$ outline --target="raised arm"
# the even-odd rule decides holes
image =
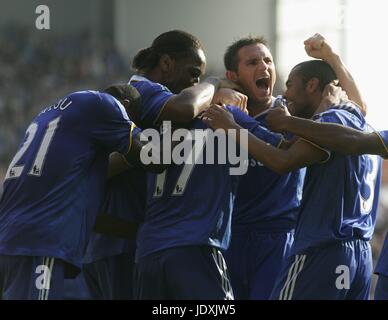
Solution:
[[[360,92],[352,76],[339,55],[334,52],[331,47],[323,36],[318,33],[304,41],[305,49],[307,54],[311,57],[324,60],[326,62],[332,67],[339,81],[340,85],[346,92],[350,100],[351,100],[357,104],[364,115],[366,115],[367,106],[363,100]]]

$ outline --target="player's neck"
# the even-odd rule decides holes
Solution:
[[[270,108],[272,105],[273,97],[270,97],[272,98],[264,102],[257,102],[249,103],[249,100],[248,103],[248,107],[249,115],[253,117],[254,117]]]
[[[314,99],[313,98],[310,104],[311,104],[311,108],[309,111],[309,115],[308,113],[307,117],[310,118],[315,114],[318,113],[317,111],[321,109],[324,109],[320,112],[327,110],[327,106],[321,106],[322,99],[321,96],[317,95]]]

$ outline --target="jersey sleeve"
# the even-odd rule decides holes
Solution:
[[[141,115],[141,119],[143,127],[151,127],[155,126],[160,114],[167,102],[173,95],[167,88],[157,83],[153,83],[148,81],[139,81],[130,83],[137,89],[141,96],[142,102]]]
[[[237,124],[246,129],[258,138],[276,147],[278,147],[284,139],[281,134],[274,133],[270,131],[264,127],[257,121],[237,108],[238,107],[228,106],[227,109],[232,113],[235,120]]]
[[[94,110],[95,116],[95,122],[91,132],[94,143],[99,146],[107,150],[109,153],[114,152],[118,152],[124,154],[128,152],[131,146],[132,140],[141,131],[129,118],[122,104],[111,95],[103,93],[99,93],[99,102]]]
[[[374,133],[379,137],[382,144],[386,152],[386,153],[383,157],[384,159],[388,159],[388,130],[384,131],[379,131]]]
[[[338,112],[344,112],[342,111],[330,110],[316,115],[314,115],[312,119],[316,122],[323,123],[334,123],[342,125],[348,125],[351,120],[350,118],[345,120],[346,116],[344,118],[343,114],[339,114]],[[330,159],[331,155],[331,151],[320,146],[306,139],[302,138],[300,139],[303,140],[307,142],[317,148],[327,153],[327,158],[320,162],[320,163],[324,163],[328,161]]]

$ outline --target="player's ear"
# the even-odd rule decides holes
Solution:
[[[226,73],[226,78],[229,80],[233,81],[237,81],[238,77],[237,73],[233,71],[229,70],[227,70]]]
[[[129,114],[130,106],[131,103],[130,100],[126,99],[121,99],[120,101],[121,103],[124,107],[127,113]]]
[[[122,99],[122,102],[125,108],[129,108],[130,104],[130,101],[128,99],[124,99],[123,101]]]
[[[319,79],[314,77],[307,82],[306,89],[308,93],[312,93],[320,89],[319,84]]]
[[[139,110],[139,106],[137,101],[133,101],[126,99],[124,100],[120,100],[120,101],[124,108],[128,116],[133,122],[138,123],[140,122]]]
[[[161,67],[162,72],[166,72],[165,73],[169,72],[174,69],[175,65],[175,60],[171,58],[168,54],[164,54],[160,57],[159,64],[160,69]]]

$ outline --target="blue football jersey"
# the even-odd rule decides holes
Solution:
[[[305,169],[296,170],[286,174],[280,175],[268,168],[263,166],[261,163],[250,157],[248,171],[245,175],[240,177],[233,214],[232,223],[233,229],[238,229],[239,226],[243,226],[255,224],[257,228],[267,232],[277,232],[288,231],[295,228],[297,215],[301,201],[305,171]],[[261,125],[265,127],[266,125],[265,121],[266,113],[262,113],[255,117],[256,121]]]
[[[144,223],[138,232],[136,259],[141,258],[154,252],[173,247],[191,245],[208,245],[223,249],[227,249],[230,239],[231,215],[238,180],[236,176],[231,176],[229,172],[231,165],[227,162],[223,164],[217,164],[217,144],[215,143],[214,159],[216,164],[198,164],[194,165],[186,164],[178,165],[172,164],[164,173],[157,175],[148,173],[147,188],[147,203]],[[282,138],[280,135],[271,133],[266,129],[262,127],[253,119],[236,108],[229,107],[237,123],[265,141],[275,146],[279,144]],[[209,129],[201,120],[195,119],[192,123],[191,129],[202,130]],[[206,143],[202,150],[203,159],[206,159]]]
[[[138,222],[142,220],[145,208],[146,190],[146,172],[138,168],[133,168],[122,174],[111,179],[106,190],[104,204],[101,210],[105,213],[128,221],[134,221]],[[143,129],[154,127],[158,116],[167,100],[173,95],[168,88],[158,83],[153,82],[141,76],[135,75],[130,78],[129,83],[135,87],[141,96],[142,101],[137,125]],[[132,252],[134,244],[131,240],[96,233],[92,233],[84,259],[84,263],[90,263],[108,257],[125,253]]]
[[[167,101],[173,94],[168,88],[158,83],[153,82],[144,77],[133,75],[130,80],[129,83],[137,89],[141,97],[142,103],[140,114],[140,122],[139,124],[143,129],[148,128],[155,127],[158,117]]]
[[[386,154],[384,156],[385,159],[388,158],[388,130],[384,131],[375,132],[380,138],[383,145],[386,151]]]
[[[381,250],[380,255],[378,259],[377,264],[375,269],[375,273],[384,275],[384,276],[388,277],[388,232],[387,235],[386,235],[383,247]]]
[[[322,164],[315,164],[307,168],[304,191],[295,236],[293,251],[297,254],[310,247],[314,247],[337,241],[357,239],[367,240],[371,238],[375,224],[381,176],[381,159],[377,156],[370,155],[352,156],[346,156],[338,153],[332,152],[329,160]],[[350,104],[339,106],[334,106],[328,110],[313,117],[315,121],[341,124],[356,129],[364,131],[371,131],[359,109]]]
[[[54,105],[43,109],[28,127],[25,137],[10,165],[5,178],[4,191],[0,203],[0,253],[7,255],[46,256],[59,258],[80,268],[88,239],[94,223],[96,214],[101,204],[105,181],[109,154],[115,151],[125,154],[129,150],[132,137],[141,131],[132,124],[120,102],[108,94],[92,91],[82,91],[70,94]]]
[[[388,276],[388,232],[385,238],[384,244],[379,257],[378,260],[375,271],[376,273],[381,274],[385,276]],[[388,150],[388,131],[381,131],[377,133],[381,138],[386,150]]]
[[[99,213],[107,214],[129,222],[141,223],[143,219],[146,199],[146,179],[145,172],[138,168],[129,168],[128,170],[110,179],[107,184],[103,204]],[[111,256],[132,252],[135,245],[135,239],[131,240],[112,236],[93,232],[90,238],[84,259],[84,263],[89,263]]]

